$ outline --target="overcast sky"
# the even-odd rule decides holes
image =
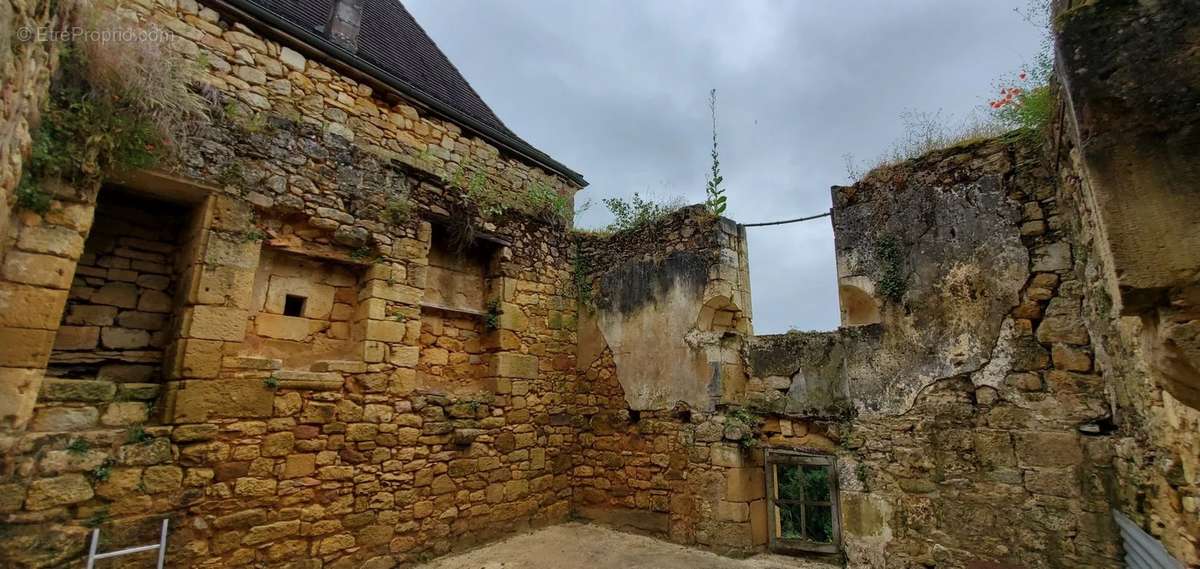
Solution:
[[[600,199],[638,193],[665,198],[681,195],[689,204],[703,201],[710,146],[709,89],[717,88],[721,162],[729,197],[727,216],[741,223],[785,219],[829,210],[831,185],[848,183],[843,155],[850,154],[865,163],[885,152],[904,130],[900,114],[909,109],[962,117],[984,108],[1000,76],[1012,74],[1034,58],[1040,33],[1013,11],[1027,0],[756,0],[752,1],[614,0],[403,0],[406,6],[496,113],[519,136],[585,176],[590,183],[578,200],[592,199],[593,207],[576,221],[579,227],[601,227],[611,220]],[[755,333],[834,329],[839,322],[832,232],[828,219],[749,231]]]

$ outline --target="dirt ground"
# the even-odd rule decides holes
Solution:
[[[592,525],[568,523],[517,536],[474,550],[423,565],[421,569],[567,569],[576,568],[599,569],[833,569],[835,566],[774,555],[761,555],[746,559],[732,559],[704,551],[688,548],[643,536],[623,533]]]

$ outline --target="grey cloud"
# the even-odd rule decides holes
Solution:
[[[506,124],[523,138],[585,175],[591,184],[582,196],[598,204],[577,221],[582,226],[603,226],[609,219],[599,199],[641,192],[702,201],[709,146],[708,90],[717,87],[722,167],[730,193],[729,217],[745,223],[818,213],[829,208],[829,186],[847,182],[842,154],[852,154],[865,163],[885,152],[903,131],[899,114],[909,108],[961,116],[983,107],[999,76],[1016,71],[1036,53],[1040,33],[1014,12],[1025,0],[985,2],[973,0],[771,1],[720,2],[694,1],[407,0],[406,6]],[[827,219],[798,225],[749,230],[756,332],[835,328],[838,315],[832,236]]]

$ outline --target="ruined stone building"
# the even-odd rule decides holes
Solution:
[[[17,37],[21,28],[62,29],[78,24],[74,1],[3,0],[0,11],[0,98],[0,566],[81,567],[92,527],[101,528],[105,549],[154,542],[162,518],[170,519],[168,567],[386,568],[407,566],[532,528],[579,518],[729,555],[771,550],[862,568],[1108,568],[1163,551],[1181,566],[1200,567],[1200,7],[1194,0],[1072,0],[1055,4],[1057,118],[1048,130],[968,143],[874,171],[853,186],[833,188],[833,213],[843,325],[835,331],[754,336],[745,228],[693,206],[628,232],[604,235],[571,231],[571,202],[585,180],[507,129],[400,5],[387,0],[136,0],[113,10],[125,21],[170,31],[170,54],[198,70],[187,88],[209,107],[167,158],[133,167],[70,170],[46,145],[95,143],[51,138],[84,127],[53,122],[76,111],[50,112],[72,92],[56,87],[71,53],[59,43]],[[157,150],[145,142],[99,149],[99,156]],[[151,566],[151,553],[125,558],[120,567]]]

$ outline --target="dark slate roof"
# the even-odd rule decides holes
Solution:
[[[437,101],[478,123],[484,128],[475,128],[470,124],[461,125],[500,142],[581,184],[586,184],[581,176],[533,147],[512,132],[496,115],[406,9],[399,0],[362,0],[363,9],[356,52],[352,53],[329,45],[314,46],[330,55],[352,63],[356,60],[367,63],[413,90]],[[252,6],[313,35],[323,38],[337,0],[227,0],[229,4],[245,8]]]

